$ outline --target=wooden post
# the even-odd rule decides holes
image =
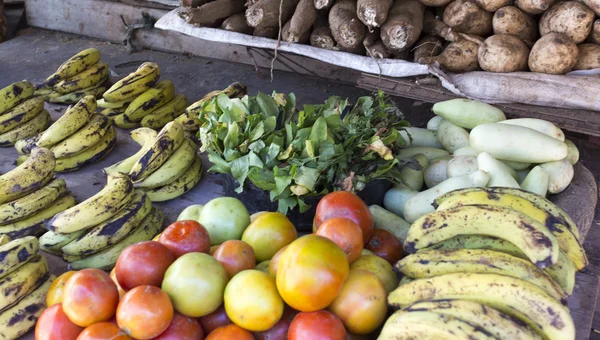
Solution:
[[[7,21],[4,9],[4,1],[0,0],[0,42],[4,41],[6,39],[7,35]]]

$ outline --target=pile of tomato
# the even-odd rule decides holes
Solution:
[[[366,205],[356,195],[346,192],[336,192],[325,196],[318,204],[312,234],[299,237],[292,223],[282,214],[271,212],[256,213],[240,238],[229,240],[211,247],[210,234],[204,226],[193,220],[178,221],[170,225],[154,240],[129,246],[120,255],[115,267],[110,274],[98,269],[87,269],[62,274],[53,284],[47,296],[47,308],[39,318],[35,331],[36,340],[96,340],[159,339],[163,340],[286,339],[343,339],[376,334],[387,317],[387,294],[399,284],[391,265],[402,257],[402,246],[393,234],[373,227],[373,218]]]

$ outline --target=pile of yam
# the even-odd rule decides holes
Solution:
[[[436,66],[448,72],[461,73],[481,70],[489,72],[503,73],[528,71],[551,74],[565,74],[574,70],[588,70],[600,67],[600,0],[387,0],[182,0],[183,10],[180,14],[188,23],[203,27],[215,27],[234,32],[280,40],[284,43],[308,44],[320,48],[364,55],[376,59],[392,58]]]

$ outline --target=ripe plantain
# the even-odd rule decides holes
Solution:
[[[104,136],[95,144],[83,151],[75,155],[58,159],[57,158],[55,172],[66,172],[78,170],[85,166],[96,162],[100,160],[112,151],[116,143],[117,136],[116,131],[113,127],[110,127]]]
[[[60,81],[70,78],[84,71],[99,62],[101,58],[101,54],[100,51],[94,48],[89,48],[78,53],[66,61],[58,68],[56,72],[47,78],[38,88],[43,88],[53,86]]]
[[[40,249],[49,253],[60,256],[62,253],[61,248],[86,233],[86,230],[82,230],[80,231],[68,234],[58,234],[52,231],[48,231],[39,237],[39,241],[40,245]]]
[[[0,256],[3,260],[0,263],[0,279],[24,265],[28,261],[38,253],[39,247],[39,243],[37,238],[33,236],[28,236],[16,239],[0,246]]]
[[[160,70],[157,64],[150,62],[145,62],[134,72],[130,74],[116,83],[103,94],[103,98],[108,102],[120,102],[136,96],[151,88],[158,80],[160,76]]]
[[[174,199],[182,195],[193,188],[201,179],[203,169],[200,157],[196,156],[193,164],[178,178],[174,181],[163,186],[148,190],[146,192],[149,198],[154,202],[161,202]]]
[[[127,117],[125,113],[115,115],[112,117],[114,124],[118,127],[122,129],[130,129],[137,128],[141,125],[140,124],[139,122],[130,121],[128,117]]]
[[[54,87],[55,91],[62,94],[67,94],[80,91],[103,83],[108,77],[108,65],[101,62],[99,62],[84,71],[64,80],[58,82]]]
[[[129,121],[139,122],[145,116],[154,110],[162,106],[174,98],[175,90],[173,83],[169,80],[164,80],[159,82],[153,87],[141,94],[129,104],[125,112],[125,114]]]
[[[29,121],[38,115],[44,108],[44,99],[40,97],[34,97],[24,101],[8,111],[0,115],[0,134],[5,133]]]
[[[40,147],[50,147],[56,144],[70,136],[87,124],[90,118],[96,109],[96,99],[92,96],[86,96],[79,101],[79,102],[69,109],[53,124],[41,135],[36,145]]]
[[[156,129],[160,129],[169,122],[174,120],[184,112],[186,107],[189,106],[189,102],[184,95],[179,94],[175,96],[172,100],[160,107],[154,110],[142,118],[141,122],[141,126]]]
[[[0,205],[0,225],[14,222],[30,216],[48,207],[53,202],[66,192],[66,182],[62,179],[53,179],[43,187],[27,195],[10,202],[5,203]]]
[[[41,135],[41,133],[39,133],[35,135],[34,136],[18,140],[15,144],[14,146],[18,153],[22,155],[29,154],[30,154],[32,149],[36,147],[37,147],[36,144],[39,139]]]
[[[21,102],[33,96],[34,91],[34,87],[27,79],[22,81],[16,82],[4,88],[0,89],[0,114],[4,113],[11,109]]]
[[[15,200],[41,188],[52,179],[54,171],[55,161],[54,156],[50,150],[43,148],[37,148],[32,151],[31,157],[27,161],[16,168],[0,176],[0,204]]]
[[[79,90],[59,96],[51,97],[47,100],[51,103],[70,104],[75,104],[84,97],[89,95],[95,97],[99,96],[106,91],[106,87],[102,86],[102,82],[92,86],[84,89]]]
[[[95,113],[91,118],[87,125],[86,125],[76,132],[67,138],[52,147],[51,150],[54,154],[56,158],[63,158],[76,155],[88,149],[101,141],[104,136],[112,126],[111,121],[106,117]]]
[[[26,296],[30,293],[46,279],[49,273],[49,266],[46,259],[43,255],[37,255],[15,270],[9,273],[0,280],[0,313],[13,304]]]
[[[186,138],[184,141],[167,160],[164,164],[149,176],[138,182],[134,182],[134,186],[139,188],[150,189],[159,187],[173,182],[182,176],[192,165],[196,159],[197,145],[191,140]]]
[[[142,180],[161,167],[182,143],[185,140],[183,128],[179,123],[174,122],[170,122],[160,131],[152,146],[137,160],[129,174],[133,181],[138,181]]]
[[[121,173],[128,174],[131,170],[134,164],[138,161],[140,157],[146,153],[153,144],[158,134],[155,130],[148,128],[143,127],[131,131],[130,134],[131,139],[141,146],[140,150],[135,154],[113,165],[103,169],[104,173],[108,175],[116,173]]]
[[[42,110],[33,118],[29,121],[3,134],[0,134],[0,146],[7,146],[14,145],[18,141],[25,138],[28,138],[37,134],[44,130],[50,125],[51,119],[49,112],[46,110]]]

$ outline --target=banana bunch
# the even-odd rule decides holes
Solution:
[[[116,142],[116,132],[110,119],[100,114],[95,114],[96,106],[96,99],[92,96],[85,96],[73,106],[67,109],[65,113],[53,124],[40,134],[17,141],[14,146],[21,155],[17,161],[17,165],[29,157],[28,153],[35,147],[42,147],[49,148],[56,158],[55,171],[60,172],[65,172],[77,170],[86,165],[100,160],[112,150]]]
[[[185,137],[184,128],[178,123],[173,121],[166,124],[158,134],[149,128],[140,128],[131,132],[132,138],[142,146],[139,152],[132,156],[103,170],[108,174],[127,173],[133,182],[133,186],[145,192],[152,202],[159,202],[173,199],[182,195],[194,187],[202,177],[203,168],[201,160],[197,153],[197,144],[189,138]]]
[[[0,146],[7,146],[14,145],[18,140],[31,137],[46,129],[49,125],[51,120],[49,112],[44,109],[44,99],[33,96],[35,88],[29,81],[24,80],[19,82],[14,83],[0,90]]]
[[[34,236],[40,235],[43,231],[43,221],[51,218],[58,213],[75,205],[75,200],[73,196],[68,195],[65,180],[54,178],[55,159],[53,154],[50,150],[43,148],[35,148],[28,159],[22,164],[0,177],[0,235],[6,235],[12,239],[33,235]]]
[[[45,257],[39,253],[39,240],[33,236],[25,236],[8,242],[0,246],[0,287],[0,339],[16,339],[23,335],[35,326],[37,319],[45,307],[46,295],[55,277],[49,273],[49,266]]]
[[[107,90],[105,84],[108,79],[109,73],[108,65],[100,61],[101,57],[100,51],[94,48],[90,48],[80,52],[66,61],[50,76],[41,84],[37,88],[35,95],[40,96],[46,100],[53,103],[72,104],[76,103],[86,96],[98,97]]]

